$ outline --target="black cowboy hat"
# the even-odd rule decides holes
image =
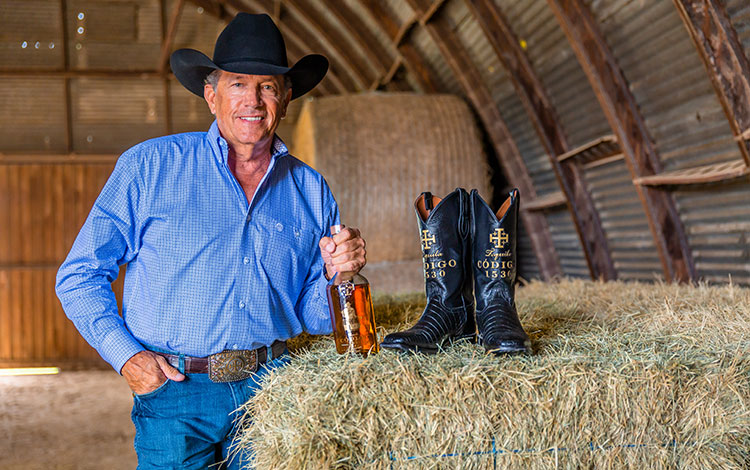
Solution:
[[[292,80],[292,99],[302,96],[316,86],[324,77],[328,69],[328,61],[323,55],[313,54],[302,57],[293,67],[288,67],[285,44],[281,33],[270,17],[265,14],[238,13],[218,37],[214,51],[213,61],[201,52],[191,49],[178,49],[171,54],[170,65],[175,75],[182,85],[198,96],[203,97],[204,81],[208,74],[217,69],[235,73],[259,75],[285,75]]]

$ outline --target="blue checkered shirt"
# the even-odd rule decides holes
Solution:
[[[64,310],[83,336],[118,372],[129,358],[148,346],[201,358],[226,349],[253,349],[306,332],[323,335],[331,331],[325,290],[324,265],[317,243],[339,219],[338,208],[323,176],[289,154],[285,145],[277,136],[274,140],[270,165],[251,202],[230,170],[227,161],[228,147],[214,122],[208,132],[179,134],[145,141],[122,154],[57,274],[56,290]],[[126,262],[122,318],[110,284]]]

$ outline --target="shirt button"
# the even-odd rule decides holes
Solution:
[[[250,259],[249,257],[248,257],[244,257],[243,260],[243,264],[247,265],[248,263],[249,265]]]
[[[281,223],[277,223],[276,226],[276,230],[279,232],[283,231],[283,227],[284,228],[282,224]]]
[[[242,309],[244,309],[246,305],[244,301],[241,301],[239,304],[239,308]]]
[[[236,344],[235,343],[232,347],[232,349],[236,350],[237,348],[238,350],[238,345]]]

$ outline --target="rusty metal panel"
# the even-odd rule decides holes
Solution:
[[[67,0],[66,21],[68,36],[68,50],[71,68],[85,70],[89,69],[102,70],[155,70],[158,66],[162,36],[161,8],[158,0],[105,1],[101,0]]]
[[[157,79],[106,79],[80,78],[71,81],[71,90],[73,125],[73,147],[76,153],[120,153],[135,144],[147,139],[166,134],[164,92],[162,81]]]
[[[62,69],[64,64],[63,45],[63,39],[61,25],[61,12],[59,0],[5,0],[0,3],[0,18],[2,18],[2,28],[0,28],[0,70],[27,69],[41,70],[54,69]]]
[[[66,117],[63,79],[18,77],[20,78],[0,78],[0,109],[0,152],[55,152],[62,153],[66,152],[66,134],[65,127]]]

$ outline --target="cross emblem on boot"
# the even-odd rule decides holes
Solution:
[[[503,247],[509,240],[509,236],[505,232],[503,228],[498,228],[490,235],[489,239],[492,244],[494,244],[495,248],[499,249]]]
[[[422,230],[422,234],[421,238],[422,244],[422,249],[426,251],[430,249],[431,248],[431,244],[436,242],[436,239],[434,235],[430,236],[429,234],[429,230]]]

